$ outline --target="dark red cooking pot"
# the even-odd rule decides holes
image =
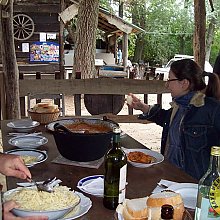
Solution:
[[[91,161],[99,159],[105,155],[110,146],[113,133],[113,127],[118,126],[118,124],[104,117],[103,119],[92,119],[78,118],[59,120],[53,123],[53,134],[58,150],[62,156],[70,160],[84,162]],[[84,133],[70,129],[69,126],[74,127],[74,125],[78,125],[80,123],[85,123],[91,126],[91,127],[96,126],[103,126],[109,130],[105,132],[101,131],[97,133],[92,133],[88,131]]]

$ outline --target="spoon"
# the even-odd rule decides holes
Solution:
[[[48,184],[39,184],[31,178],[29,177],[26,178],[26,179],[31,182],[37,187],[38,191],[42,191],[49,192],[50,193],[54,191],[52,187]]]

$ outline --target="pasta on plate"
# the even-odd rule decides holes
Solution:
[[[40,211],[45,211],[60,210],[69,207],[77,205],[80,201],[80,199],[78,195],[69,190],[69,188],[65,186],[58,186],[54,188],[54,192],[50,193],[42,191],[38,191],[35,187],[29,188],[24,188],[16,190],[13,191],[3,196],[6,201],[12,200],[16,201],[19,205],[19,209],[23,210]]]

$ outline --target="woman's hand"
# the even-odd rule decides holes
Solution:
[[[18,208],[19,206],[13,201],[8,201],[3,204],[3,216],[4,218],[2,219],[9,220],[48,220],[48,217],[43,216],[39,216],[23,217],[17,217],[10,211],[14,208]]]
[[[129,93],[128,96],[132,97],[132,102],[128,103],[127,103],[129,107],[133,108],[137,110],[141,110],[143,113],[147,113],[149,110],[149,108],[150,106],[141,101],[141,100],[131,93]]]
[[[24,162],[20,156],[7,154],[0,154],[0,164],[1,164],[0,168],[0,172],[3,174],[7,176],[11,176],[16,177],[22,179],[26,179],[27,177],[31,177],[31,174],[29,170],[25,165]]]

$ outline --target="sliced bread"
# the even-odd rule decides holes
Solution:
[[[146,202],[148,197],[142,197],[144,198],[127,199],[125,200],[124,205],[123,214],[124,220],[147,220],[147,209]]]

